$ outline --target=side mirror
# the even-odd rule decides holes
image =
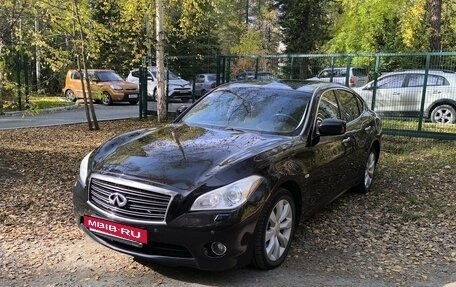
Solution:
[[[184,106],[186,105],[182,106],[179,106],[181,107],[177,108],[176,112],[176,116],[178,116],[184,112],[188,109],[188,106]]]
[[[328,118],[329,119],[324,119],[318,126],[319,131],[320,135],[324,136],[325,135],[340,135],[345,133],[346,131],[346,122],[342,120],[338,119],[334,119]]]

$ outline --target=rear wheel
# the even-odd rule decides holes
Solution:
[[[376,165],[378,160],[378,156],[376,151],[372,148],[371,149],[368,155],[365,166],[364,173],[363,182],[359,184],[358,188],[357,186],[357,191],[361,193],[367,193],[369,190],[372,184],[374,177],[376,169]]]
[[[65,97],[67,101],[71,101],[72,102],[76,101],[76,97],[73,91],[71,90],[67,90],[65,93]]]
[[[432,110],[431,117],[431,121],[434,122],[444,124],[451,124],[456,123],[456,110],[453,106],[445,104],[444,105],[440,105],[436,107]]]
[[[112,100],[110,95],[109,93],[105,91],[104,93],[103,91],[102,104],[108,106],[112,104]]]
[[[294,198],[289,191],[285,189],[280,189],[266,204],[258,221],[254,238],[254,255],[253,264],[260,269],[271,269],[281,265],[286,257],[290,247],[296,224],[296,215]]]

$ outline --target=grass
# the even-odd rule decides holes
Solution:
[[[417,119],[403,120],[397,120],[393,119],[383,118],[382,123],[384,128],[389,129],[405,130],[416,131],[418,130],[419,122]],[[442,124],[426,122],[423,122],[422,127],[422,131],[430,132],[449,133],[456,133],[456,124]]]
[[[393,212],[404,221],[416,221],[421,219],[434,220],[442,216],[449,217],[456,215],[456,206],[453,201],[455,184],[454,173],[456,166],[456,141],[450,141],[386,136],[383,141],[383,147],[377,179],[384,182],[385,189],[396,193],[384,193],[384,195],[391,198]]]
[[[64,98],[57,96],[29,96],[29,103],[26,103],[24,96],[21,101],[22,110],[31,111],[38,111],[42,109],[45,109],[58,107],[62,107],[74,105],[74,103],[66,101]],[[8,99],[4,102],[3,111],[7,112],[10,111],[19,111],[19,107],[17,98],[13,99]]]

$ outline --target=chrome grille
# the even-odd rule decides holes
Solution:
[[[169,205],[173,197],[173,193],[163,189],[137,182],[99,175],[93,175],[90,181],[89,190],[89,202],[100,211],[109,215],[136,222],[153,222],[164,223]],[[127,200],[126,206],[120,207],[113,205],[109,203],[109,196],[114,193],[118,193],[123,195]]]

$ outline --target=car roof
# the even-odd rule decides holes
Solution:
[[[110,69],[87,69],[87,72],[96,72],[105,71],[114,72],[114,70]],[[68,71],[72,72],[79,72],[79,70],[75,69],[72,69]]]
[[[308,93],[313,93],[317,90],[324,89],[336,88],[347,89],[344,85],[329,82],[305,80],[257,80],[253,79],[248,81],[236,82],[228,82],[218,87],[221,88],[227,89],[232,88],[269,88],[279,90],[293,90],[300,91]]]
[[[384,73],[383,75],[400,74],[421,74],[425,73],[425,70],[423,69],[412,69],[408,70],[401,70],[389,72]],[[442,70],[428,70],[428,74],[429,73],[437,75],[443,75],[456,76],[456,72],[452,71]]]

